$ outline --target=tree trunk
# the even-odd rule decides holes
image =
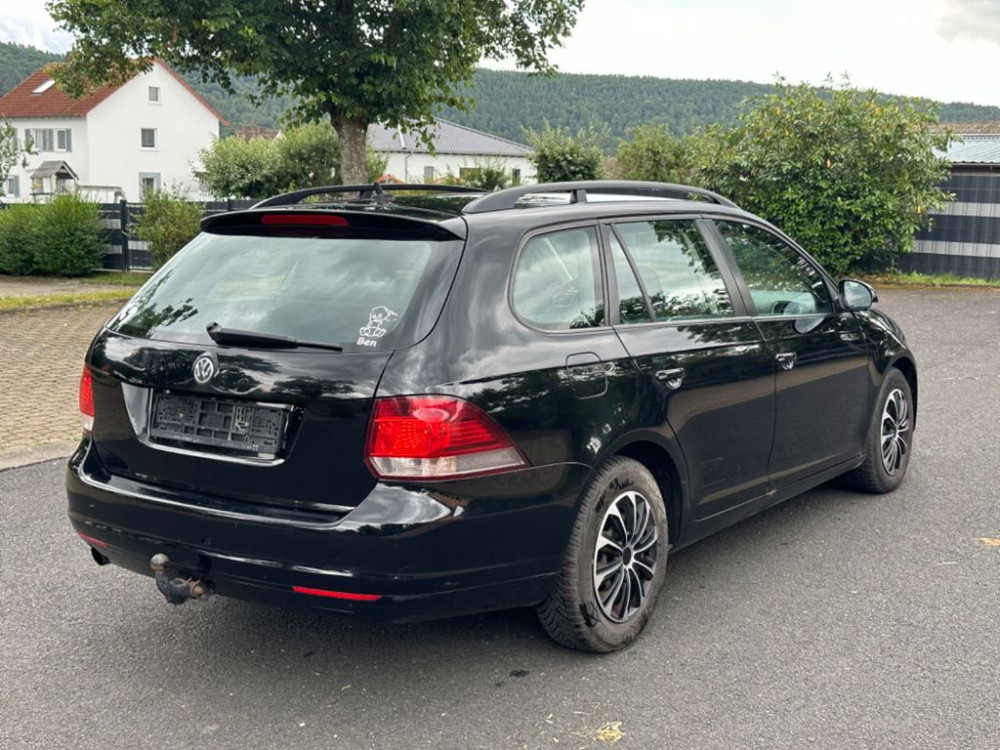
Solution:
[[[331,113],[331,120],[339,138],[341,155],[340,176],[344,185],[356,185],[367,184],[369,180],[367,172],[366,157],[366,137],[368,123],[361,119],[351,119],[336,113]]]

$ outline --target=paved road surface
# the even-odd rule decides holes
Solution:
[[[0,473],[0,602],[3,621],[0,642],[0,747],[11,750],[225,748],[234,750],[616,748],[995,750],[1000,746],[1000,550],[1000,516],[997,423],[1000,416],[1000,294],[891,292],[882,305],[905,323],[922,368],[918,443],[907,481],[897,493],[879,499],[823,487],[672,556],[667,588],[645,636],[627,652],[596,659],[551,646],[528,611],[401,627],[378,626],[219,599],[172,608],[163,602],[150,580],[94,564],[64,519],[60,464],[52,463]]]

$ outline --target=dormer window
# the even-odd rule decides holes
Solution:
[[[49,79],[44,82],[34,89],[32,93],[36,95],[40,95],[52,87],[55,83],[54,79]]]
[[[148,86],[148,102],[158,104],[160,103],[160,87],[154,86]]]

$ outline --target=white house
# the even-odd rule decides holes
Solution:
[[[156,60],[148,72],[137,75],[121,86],[107,86],[79,99],[72,99],[53,82],[48,64],[0,98],[0,117],[7,117],[16,128],[20,145],[30,144],[30,154],[12,170],[2,189],[7,202],[31,202],[76,187],[102,202],[119,197],[139,201],[145,189],[178,187],[193,199],[205,199],[191,170],[200,149],[208,148],[219,134],[220,125],[229,123],[164,63]]]
[[[390,129],[383,125],[372,125],[368,132],[368,140],[375,152],[388,157],[387,175],[401,182],[412,183],[432,183],[449,174],[460,178],[469,176],[470,172],[484,166],[500,165],[522,182],[534,182],[535,172],[527,157],[532,151],[528,146],[495,136],[439,118],[430,130],[435,144],[435,155],[431,154],[417,132],[404,133],[399,129]]]

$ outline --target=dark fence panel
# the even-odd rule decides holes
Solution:
[[[144,206],[140,203],[129,203],[124,200],[116,203],[99,205],[104,232],[104,241],[105,249],[102,265],[103,269],[128,271],[133,270],[152,270],[152,257],[145,243],[138,239],[137,224],[144,211]],[[250,208],[258,201],[239,199],[205,202],[203,217]]]

